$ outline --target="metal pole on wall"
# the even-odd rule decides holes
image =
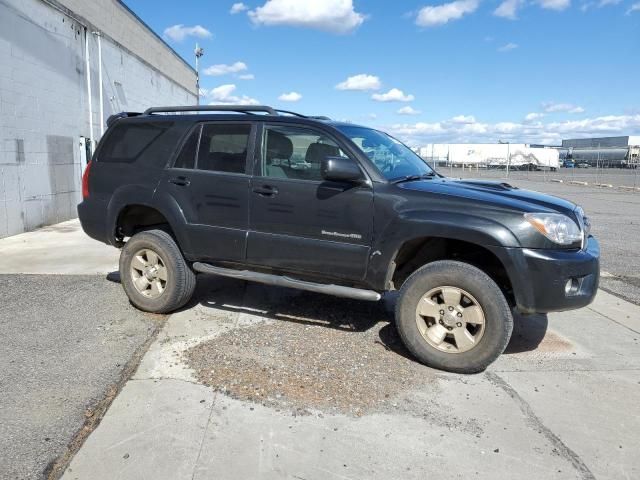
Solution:
[[[200,47],[197,42],[194,52],[195,56],[196,76],[196,84],[197,102],[198,106],[200,103],[200,95],[199,72],[199,60],[204,54],[204,49]]]
[[[93,148],[94,138],[93,131],[92,108],[91,78],[90,66],[89,49],[89,32],[85,27],[85,52],[87,88],[88,104],[89,126],[91,150]]]
[[[99,107],[100,115],[100,132],[101,138],[104,134],[104,123],[105,125],[104,116],[104,110],[103,87],[102,59],[101,38],[101,33],[96,31],[92,33],[97,36],[98,42],[98,60],[99,66],[98,70],[99,80],[99,93],[100,109]]]

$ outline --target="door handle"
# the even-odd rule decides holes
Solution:
[[[189,186],[190,182],[187,178],[183,176],[178,176],[180,177],[173,178],[169,180],[169,182],[179,186]]]
[[[261,187],[257,187],[253,189],[253,192],[258,194],[262,196],[273,196],[277,194],[278,194],[278,189],[275,187],[266,185]]]

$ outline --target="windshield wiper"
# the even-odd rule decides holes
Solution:
[[[430,178],[437,176],[436,172],[427,172],[429,173],[408,175],[396,178],[391,180],[391,183],[395,184],[410,181],[420,180]]]

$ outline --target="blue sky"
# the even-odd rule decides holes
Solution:
[[[320,114],[386,129],[414,145],[432,142],[493,142],[499,139],[521,142],[558,143],[561,138],[592,136],[640,134],[640,0],[459,0],[455,1],[315,0],[194,1],[126,0],[126,4],[191,64],[195,42],[205,49],[201,70],[202,103],[258,102],[310,114]]]

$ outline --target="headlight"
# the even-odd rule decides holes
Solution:
[[[551,213],[527,213],[523,216],[532,226],[550,240],[561,245],[568,245],[582,241],[582,233],[579,226],[571,219],[563,214]]]

